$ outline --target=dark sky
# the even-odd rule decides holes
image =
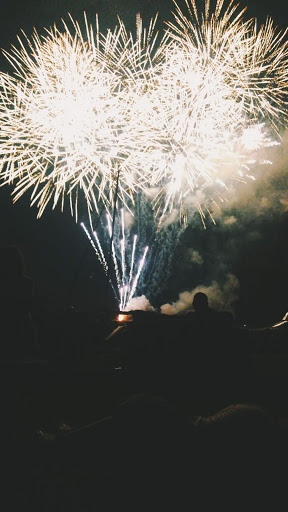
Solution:
[[[278,168],[274,166],[275,171],[264,176],[257,186],[243,192],[239,200],[229,204],[223,218],[215,226],[208,223],[206,231],[202,229],[198,220],[190,224],[181,239],[170,277],[158,301],[159,305],[177,300],[180,292],[189,293],[202,284],[211,293],[217,293],[217,287],[221,288],[221,301],[231,293],[237,300],[236,313],[245,319],[256,319],[259,323],[279,320],[288,308],[288,272],[287,268],[288,246],[287,237],[288,219],[286,155],[287,151],[284,143],[282,153],[277,156]],[[36,219],[37,209],[29,206],[29,197],[23,197],[13,206],[9,187],[1,187],[0,192],[0,243],[17,244],[25,257],[27,273],[34,278],[36,293],[41,297],[64,304],[80,304],[84,307],[102,306],[106,287],[106,282],[101,268],[89,247],[83,232],[66,209],[63,214],[58,209],[52,212],[49,208],[40,219]],[[58,0],[28,0],[24,1],[2,0],[0,8],[0,46],[8,51],[11,44],[17,44],[16,37],[22,28],[26,34],[31,35],[34,26],[38,31],[55,23],[60,28],[62,18],[66,19],[69,11],[75,20],[81,20],[85,10],[92,22],[97,11],[100,18],[100,27],[114,27],[118,13],[127,26],[133,28],[136,13],[140,12],[146,20],[159,11],[159,28],[168,17],[174,3],[169,0],[98,0],[94,1]],[[256,16],[261,23],[269,14],[280,27],[285,28],[288,24],[287,8],[283,7],[283,0],[264,1],[250,0],[242,6],[248,5],[248,17]],[[6,71],[6,61],[2,56],[0,60],[2,70]],[[227,275],[233,275],[230,287]],[[228,223],[234,217],[238,222]]]
[[[148,20],[158,12],[159,16],[159,28],[163,22],[168,20],[174,7],[173,0],[77,0],[38,0],[2,0],[0,8],[1,31],[0,38],[1,47],[7,49],[16,41],[16,36],[23,29],[27,35],[31,34],[34,27],[39,31],[44,27],[48,28],[55,23],[59,27],[61,19],[67,20],[67,13],[80,22],[85,11],[91,21],[94,20],[95,12],[99,14],[101,28],[114,27],[118,15],[124,20],[127,27],[133,27],[136,13],[140,12],[143,18]],[[267,16],[271,16],[279,27],[286,28],[287,8],[282,0],[271,0],[267,1],[255,0],[243,1],[240,5],[247,6],[247,17],[257,17],[261,23],[265,20]]]

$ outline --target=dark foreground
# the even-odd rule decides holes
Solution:
[[[286,330],[246,332],[231,328],[225,330],[175,322],[165,323],[140,315],[137,321],[119,329],[116,334],[104,341],[117,325],[107,325],[74,316],[42,330],[40,347],[28,354],[8,355],[1,360],[2,416],[1,477],[3,512],[24,510],[47,512],[57,511],[152,510],[230,511],[287,510],[288,341]]]

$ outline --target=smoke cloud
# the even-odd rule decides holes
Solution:
[[[163,314],[170,315],[174,315],[184,313],[190,309],[192,309],[192,304],[195,293],[202,292],[208,296],[209,306],[214,309],[219,311],[223,310],[228,311],[234,314],[233,303],[238,299],[239,283],[235,275],[229,274],[221,285],[214,281],[209,285],[200,285],[192,289],[194,290],[181,292],[177,301],[162,305],[160,309]]]
[[[130,311],[140,310],[145,311],[155,311],[154,307],[150,304],[149,300],[144,295],[141,296],[132,298],[130,302],[127,305],[127,310]]]

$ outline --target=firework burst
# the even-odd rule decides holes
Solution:
[[[230,3],[227,10],[223,12],[223,0],[217,1],[215,11],[210,13],[210,1],[205,2],[205,13],[198,13],[195,2],[187,0],[188,16],[184,14],[176,4],[175,23],[169,23],[163,48],[161,73],[158,77],[158,87],[153,100],[157,111],[155,138],[158,142],[145,157],[145,165],[149,172],[149,183],[157,189],[153,199],[155,210],[160,217],[176,208],[185,217],[190,210],[197,207],[204,223],[205,216],[204,209],[206,204],[208,214],[213,218],[207,204],[216,201],[224,202],[223,194],[228,190],[229,180],[234,179],[245,181],[251,177],[251,161],[258,162],[252,152],[279,143],[279,131],[287,122],[287,97],[288,45],[285,39],[286,33],[277,33],[270,19],[258,31],[256,20],[242,21],[245,9],[237,13],[237,6]],[[248,142],[247,132],[251,138]]]
[[[13,47],[11,53],[4,53],[14,68],[14,75],[1,74],[1,95],[0,102],[1,128],[0,143],[1,165],[1,177],[4,183],[17,183],[14,193],[15,201],[28,189],[32,188],[32,204],[37,203],[40,217],[51,199],[55,208],[59,200],[63,203],[66,195],[70,197],[71,211],[77,212],[78,192],[80,188],[84,193],[89,211],[98,210],[98,204],[103,203],[108,208],[112,205],[117,187],[117,199],[126,204],[132,201],[135,189],[141,185],[138,169],[131,156],[140,132],[139,115],[144,107],[141,97],[142,91],[146,88],[149,75],[149,45],[154,45],[152,34],[154,26],[152,19],[148,32],[142,29],[141,19],[137,16],[137,32],[135,42],[119,19],[119,26],[105,36],[101,35],[97,22],[95,36],[91,26],[86,23],[87,34],[85,42],[77,22],[72,21],[75,33],[73,37],[65,23],[63,34],[55,27],[42,39],[35,31],[31,40],[24,35],[26,44],[19,38],[20,49]]]
[[[259,30],[255,19],[244,21],[244,11],[232,2],[225,7],[224,0],[216,0],[214,11],[210,11],[210,1],[206,0],[203,12],[198,12],[195,0],[185,0],[186,12],[175,3],[174,22],[168,23],[164,36],[156,46],[155,21],[151,20],[148,30],[143,29],[140,17],[136,20],[136,37],[127,32],[121,19],[114,31],[109,30],[105,36],[99,31],[98,20],[95,31],[86,21],[86,34],[82,34],[78,23],[72,20],[74,36],[65,23],[62,33],[55,27],[42,38],[35,32],[31,39],[25,38],[25,45],[19,38],[20,50],[14,47],[6,56],[14,68],[13,76],[1,74],[0,114],[1,118],[0,159],[2,184],[17,182],[14,194],[15,201],[28,189],[32,188],[31,202],[37,204],[40,216],[50,201],[54,207],[68,195],[72,213],[77,211],[78,193],[83,191],[89,214],[103,204],[109,211],[118,201],[132,210],[136,194],[143,189],[153,204],[156,221],[161,226],[165,217],[176,208],[184,219],[198,208],[205,226],[205,208],[213,221],[213,213],[209,205],[223,202],[231,179],[244,181],[254,176],[250,169],[254,151],[279,142],[282,128],[287,122],[287,92],[288,53],[287,32],[276,31],[270,18]],[[254,138],[247,146],[247,133]]]

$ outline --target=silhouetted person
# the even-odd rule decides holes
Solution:
[[[191,319],[200,323],[204,322],[211,321],[215,318],[215,311],[209,306],[208,301],[208,296],[202,292],[198,292],[194,295],[192,305],[193,309],[188,311],[184,317]]]
[[[215,326],[223,327],[232,326],[233,318],[232,314],[227,311],[218,311],[210,307],[208,301],[208,296],[203,292],[198,292],[194,294],[192,305],[194,310],[189,310],[185,315],[187,319],[192,319],[204,328]]]
[[[15,246],[5,246],[0,248],[0,300],[1,308],[0,312],[1,324],[1,355],[18,356],[27,355],[35,349],[36,345],[35,328],[32,317],[32,301],[34,294],[34,283],[32,279],[24,273],[24,262],[23,257],[19,249]]]
[[[200,314],[205,314],[210,313],[211,309],[208,305],[208,298],[206,294],[202,292],[198,292],[194,295],[193,302],[193,307],[196,312]]]
[[[204,292],[196,292],[193,298],[193,310],[187,312],[183,319],[183,328],[185,331],[181,338],[185,340],[178,364],[179,382],[182,382],[182,386],[197,386],[198,393],[203,397],[210,397],[225,393],[227,397],[232,393],[233,386],[237,384],[236,379],[238,375],[238,364],[236,355],[237,347],[234,342],[232,330],[232,324],[224,312],[219,312],[209,306],[208,297]]]

